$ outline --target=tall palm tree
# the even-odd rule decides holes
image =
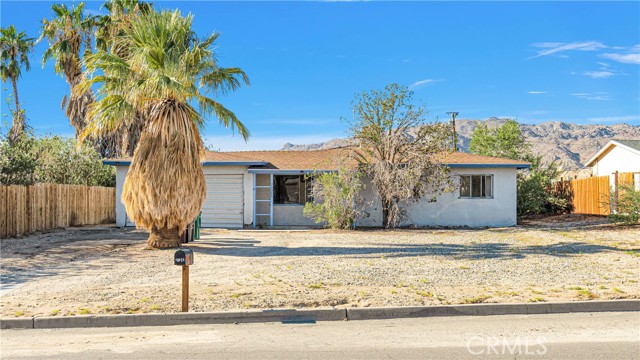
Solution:
[[[215,115],[223,126],[236,129],[245,140],[250,133],[233,113],[208,96],[234,90],[250,81],[240,68],[221,68],[216,61],[212,47],[219,35],[215,33],[201,40],[191,29],[193,19],[192,15],[182,16],[178,10],[143,14],[117,38],[118,45],[128,48],[126,56],[119,56],[113,52],[99,51],[85,58],[86,68],[96,75],[79,85],[76,90],[81,92],[95,84],[101,85],[98,91],[99,100],[91,106],[89,113],[90,121],[79,139],[92,135],[99,136],[114,131],[137,111],[144,114],[145,124],[124,184],[122,198],[128,214],[138,226],[150,230],[150,235],[147,244],[149,248],[166,248],[179,246],[179,235],[199,213],[205,196],[205,181],[200,161],[203,154],[203,147],[200,132],[205,122],[204,116]]]
[[[107,0],[102,6],[109,11],[108,15],[100,16],[96,17],[96,45],[98,49],[107,51],[111,50],[120,56],[126,56],[127,48],[112,48],[115,42],[114,41],[117,37],[124,34],[124,30],[131,27],[139,15],[148,13],[154,10],[151,3],[138,0]]]
[[[20,107],[17,84],[17,80],[21,75],[21,70],[23,66],[27,72],[30,70],[29,55],[33,48],[35,43],[33,38],[29,38],[24,31],[18,32],[12,24],[10,27],[0,29],[0,57],[1,61],[0,68],[0,75],[3,82],[10,80],[12,84],[14,95],[15,109],[12,126],[9,133],[9,138],[13,140],[17,138],[24,129],[24,111]]]
[[[153,11],[151,3],[145,2],[138,0],[109,0],[104,3],[103,8],[107,9],[109,13],[106,15],[96,17],[96,44],[97,48],[104,51],[113,53],[120,57],[127,57],[129,54],[127,47],[126,42],[116,41],[116,39],[124,34],[125,29],[129,29],[139,16]],[[123,125],[110,134],[103,135],[100,140],[101,146],[110,150],[102,152],[107,156],[132,155],[139,140],[145,122],[142,113],[136,111],[128,121],[123,121]]]
[[[42,19],[42,31],[38,41],[45,39],[49,42],[49,47],[43,55],[42,61],[43,67],[49,59],[55,59],[54,68],[56,73],[63,75],[72,89],[84,79],[81,57],[91,52],[95,22],[94,17],[85,15],[84,10],[85,3],[81,3],[70,8],[63,4],[55,4],[51,6],[55,16],[52,20]],[[66,107],[65,112],[75,130],[77,136],[81,133],[86,123],[86,113],[89,105],[95,101],[95,97],[91,88],[87,88],[83,93],[76,93],[72,92],[67,102],[67,96],[65,95],[62,102],[62,108]]]

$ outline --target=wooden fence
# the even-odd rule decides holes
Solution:
[[[571,197],[574,209],[573,213],[581,214],[604,215],[610,215],[611,190],[615,191],[617,185],[623,185],[634,186],[634,173],[618,173],[616,179],[616,174],[563,181],[556,183],[556,187],[563,187],[571,193]]]
[[[49,184],[37,184],[30,186],[13,185],[5,186],[0,185],[0,238],[22,235],[38,231],[73,226],[98,224],[115,222],[115,188],[77,185]]]

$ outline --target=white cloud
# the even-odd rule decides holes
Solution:
[[[610,65],[610,64],[603,62],[597,62],[597,64],[601,65],[603,67],[609,67]]]
[[[602,117],[588,118],[588,121],[598,123],[619,122],[629,122],[636,121],[640,120],[640,116],[636,115],[631,115],[627,116],[614,116]]]
[[[600,55],[601,57],[605,58],[622,63],[633,64],[640,64],[640,52],[636,53],[629,53],[625,54],[617,53],[605,53]]]
[[[553,42],[533,43],[532,46],[540,49],[535,56],[531,57],[534,58],[554,54],[566,51],[594,51],[607,48],[608,47],[600,42],[594,41],[588,41],[584,42],[560,43]]]
[[[530,94],[546,94],[549,92],[545,91],[530,91],[526,93]]]
[[[573,93],[569,94],[578,98],[589,100],[604,101],[610,100],[610,98],[607,92],[597,92],[595,93]]]
[[[582,74],[593,78],[607,78],[616,75],[614,72],[608,71],[588,71],[590,72],[585,72]]]
[[[573,42],[569,43],[549,42],[534,43],[530,45],[536,48],[537,54],[527,59],[529,59],[556,54],[556,56],[565,58],[569,56],[559,53],[570,51],[597,51],[607,49],[612,52],[603,53],[599,54],[600,57],[622,63],[631,64],[640,64],[640,44],[628,47],[618,46],[609,46],[597,41],[586,41],[582,42]],[[609,67],[608,63],[598,62],[602,67]]]
[[[436,81],[437,80],[431,79],[425,79],[417,81],[410,85],[410,88],[416,88],[432,83]]]

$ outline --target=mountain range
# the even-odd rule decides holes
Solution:
[[[618,124],[607,125],[593,124],[575,124],[560,122],[545,122],[537,124],[521,124],[521,128],[526,139],[530,142],[532,152],[543,156],[543,161],[548,163],[555,160],[563,171],[574,171],[584,168],[585,163],[601,148],[612,139],[629,140],[640,140],[640,125]],[[482,121],[491,127],[503,124],[507,119],[495,118],[490,118],[485,120],[462,119],[456,120],[456,131],[458,138],[458,144],[461,151],[468,152],[471,139],[474,130]],[[309,150],[334,148],[348,145],[348,139],[333,139],[322,143],[302,145],[296,145],[288,143],[283,146],[283,150]]]

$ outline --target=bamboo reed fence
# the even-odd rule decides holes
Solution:
[[[580,214],[603,215],[609,215],[611,211],[611,191],[616,189],[620,185],[634,186],[634,173],[618,173],[609,175],[562,181],[556,184],[556,186],[568,187],[574,208],[573,213]]]
[[[115,222],[115,188],[77,185],[51,184],[37,184],[29,186],[11,185],[0,185],[0,238],[29,234],[38,231],[74,226],[99,224]]]

